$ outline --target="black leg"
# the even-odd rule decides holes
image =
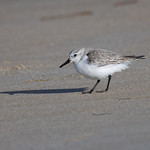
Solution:
[[[109,75],[108,77],[108,81],[107,86],[105,90],[105,92],[108,91],[110,83],[111,77],[113,76]]]
[[[91,94],[94,90],[100,81],[101,80],[97,80],[96,84],[94,86],[90,91],[86,91],[82,92],[82,94],[86,94],[87,93]]]

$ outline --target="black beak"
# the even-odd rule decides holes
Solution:
[[[58,67],[60,68],[68,64],[69,62],[70,64],[70,59],[69,59],[61,65]]]

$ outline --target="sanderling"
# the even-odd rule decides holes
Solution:
[[[92,93],[93,91],[100,81],[102,79],[107,77],[108,79],[107,87],[106,88],[103,92],[105,92],[108,91],[112,75],[116,72],[120,72],[128,68],[130,63],[135,60],[140,59],[144,59],[144,55],[138,56],[133,55],[131,56],[121,56],[111,51],[103,49],[102,49],[83,48],[80,48],[82,49],[72,51],[70,52],[69,59],[60,66],[60,68],[69,63],[69,62],[73,62],[75,68],[77,72],[78,72],[84,76],[91,79],[96,79],[97,81],[93,88],[89,91],[84,91],[83,94],[86,93]],[[96,91],[98,92],[102,92],[103,91]]]

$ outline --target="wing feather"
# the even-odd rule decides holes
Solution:
[[[122,56],[119,55],[111,51],[107,50],[100,49],[98,50],[89,50],[88,54],[87,52],[88,60],[89,64],[95,64],[101,67],[102,66],[108,65],[111,64],[117,64],[124,63],[128,61],[131,61],[131,58],[127,59],[126,57]]]

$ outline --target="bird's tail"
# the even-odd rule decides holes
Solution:
[[[129,56],[125,56],[125,57],[131,59],[129,58],[134,59],[145,59],[145,56],[144,55],[138,56],[133,55]]]

